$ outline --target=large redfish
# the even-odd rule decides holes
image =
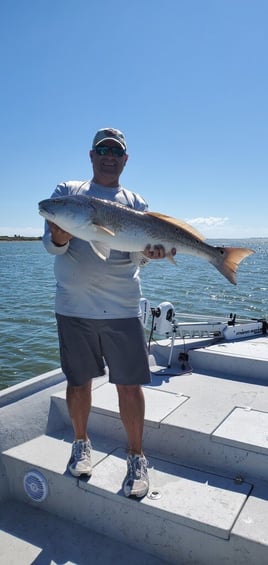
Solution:
[[[172,249],[176,248],[177,253],[193,255],[208,260],[224,276],[232,283],[236,285],[236,272],[239,264],[244,258],[253,253],[251,249],[241,248],[212,246],[204,242],[204,238],[191,226],[180,220],[158,213],[137,211],[121,204],[88,196],[78,195],[70,195],[43,200],[39,204],[39,211],[41,215],[75,237],[88,241],[99,256],[104,259],[109,257],[110,249],[132,252],[142,252],[147,245],[163,245],[168,258],[173,261]]]

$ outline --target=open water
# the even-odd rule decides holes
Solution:
[[[48,254],[40,241],[25,242],[0,242],[0,270],[1,276],[0,299],[0,389],[18,383],[47,371],[57,368],[59,364],[58,342],[54,314],[54,294],[55,284],[53,270],[53,257]],[[177,312],[228,317],[230,313],[236,313],[238,317],[253,318],[268,318],[268,238],[245,240],[212,240],[208,243],[215,245],[241,246],[253,249],[256,253],[243,261],[238,270],[238,285],[234,286],[224,279],[217,270],[205,261],[185,255],[177,255],[176,259],[178,266],[173,266],[167,261],[153,261],[141,270],[143,296],[147,298],[153,308],[165,300],[172,302]]]

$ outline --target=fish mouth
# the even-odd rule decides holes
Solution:
[[[55,216],[56,215],[52,212],[46,209],[46,207],[42,205],[39,205],[39,214],[47,219],[53,219]]]

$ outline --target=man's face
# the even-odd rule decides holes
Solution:
[[[122,150],[122,146],[112,139],[99,143],[95,150],[90,150],[90,156],[93,168],[95,181],[104,184],[112,182],[117,182],[129,156]]]

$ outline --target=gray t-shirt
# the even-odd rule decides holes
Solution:
[[[97,319],[111,319],[137,317],[140,313],[139,301],[141,294],[139,274],[139,264],[142,254],[116,251],[112,250],[109,258],[105,261],[97,256],[88,242],[73,237],[64,247],[58,247],[53,244],[49,228],[45,222],[45,232],[43,238],[44,245],[48,252],[55,255],[54,269],[56,281],[56,294],[55,307],[56,313],[68,316]],[[121,203],[142,212],[147,209],[147,204],[142,197],[120,186],[116,188],[107,188],[88,181],[70,181],[58,185],[51,197],[75,194],[90,195],[100,198]]]

